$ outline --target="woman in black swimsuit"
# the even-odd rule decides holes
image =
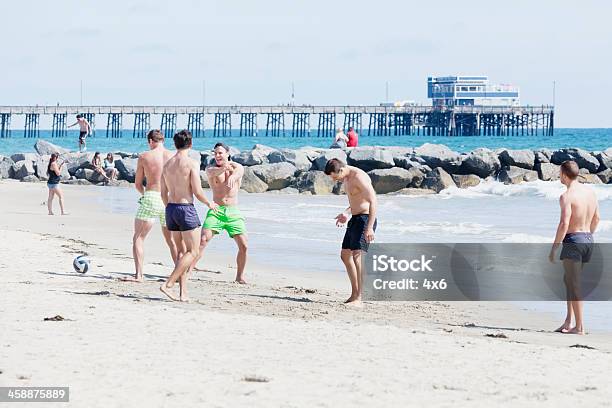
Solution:
[[[49,215],[54,215],[52,209],[52,202],[55,195],[57,195],[59,199],[59,202],[62,215],[66,215],[64,210],[63,193],[59,185],[61,178],[61,169],[65,162],[61,162],[58,166],[58,159],[59,155],[57,153],[53,153],[51,156],[47,171],[47,173],[49,178],[47,184],[49,192],[47,203],[48,211]]]

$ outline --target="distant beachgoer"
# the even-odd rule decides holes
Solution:
[[[135,180],[135,187],[141,195],[138,201],[139,205],[135,218],[132,250],[135,266],[135,276],[121,279],[132,282],[143,282],[144,253],[144,241],[154,224],[156,219],[159,220],[164,238],[169,248],[174,264],[178,258],[178,250],[166,225],[165,208],[161,193],[161,177],[164,164],[172,157],[174,153],[164,148],[164,134],[158,129],[149,131],[147,139],[150,150],[140,154],[138,159]],[[146,178],[146,191],[143,183]]]
[[[48,212],[49,215],[54,215],[52,208],[52,204],[54,196],[58,197],[60,207],[62,215],[67,215],[64,210],[64,196],[59,184],[61,180],[61,169],[65,162],[63,161],[58,164],[59,153],[53,153],[50,158],[47,171],[48,179],[47,184],[49,193],[47,202]]]
[[[118,176],[118,171],[115,166],[114,159],[114,157],[112,153],[108,153],[104,161],[104,170],[107,176],[111,180],[116,180]]]
[[[342,148],[347,147],[347,142],[348,144],[349,139],[344,132],[342,128],[338,128],[335,137],[334,142],[331,147],[332,148]]]
[[[87,136],[91,134],[91,126],[89,122],[85,118],[83,114],[77,114],[76,116],[77,122],[67,127],[70,128],[78,124],[80,129],[79,140],[78,145],[79,143],[79,151],[86,151],[86,140]]]
[[[351,285],[351,295],[345,303],[359,304],[361,300],[363,279],[362,272],[362,254],[368,251],[369,243],[373,241],[377,223],[376,217],[377,211],[377,197],[368,174],[359,168],[347,165],[340,160],[335,158],[328,161],[325,167],[325,174],[331,177],[334,182],[343,182],[349,201],[349,207],[335,218],[337,227],[343,226],[348,221],[347,229],[342,243],[341,258],[347,271]],[[349,221],[347,212],[352,215]]]
[[[356,131],[355,131],[353,127],[349,127],[349,130],[347,134],[348,141],[347,142],[347,147],[357,147],[358,145],[358,135]]]
[[[166,209],[166,223],[178,247],[183,248],[182,252],[170,277],[161,285],[160,290],[172,300],[188,301],[186,282],[187,273],[199,253],[200,223],[196,208],[193,203],[195,197],[215,212],[218,206],[215,202],[209,202],[205,196],[201,186],[199,163],[190,158],[188,153],[192,146],[192,134],[187,130],[181,130],[174,135],[174,141],[177,152],[164,166],[161,178],[161,196]],[[177,299],[170,290],[178,279],[180,282],[180,293]]]
[[[549,255],[550,262],[555,263],[557,247],[562,246],[560,257],[565,271],[564,279],[567,297],[567,311],[564,323],[555,331],[568,334],[585,334],[583,319],[583,304],[580,289],[580,281],[583,264],[590,262],[594,242],[593,235],[600,221],[598,204],[596,195],[592,189],[579,183],[577,179],[579,175],[579,166],[573,161],[567,161],[561,164],[560,173],[560,180],[567,188],[560,198],[561,215],[554,242]],[[571,328],[572,314],[575,320],[575,326]]]
[[[238,247],[237,259],[237,270],[235,281],[242,284],[246,283],[244,276],[244,271],[246,264],[248,243],[244,218],[237,206],[238,202],[237,198],[244,172],[243,166],[229,160],[229,147],[223,143],[217,143],[213,149],[215,165],[208,166],[206,172],[210,187],[213,193],[213,200],[219,207],[215,210],[209,210],[204,221],[200,243],[199,254],[191,267],[195,267],[205,248],[215,235],[226,229],[230,238],[234,239]]]
[[[99,152],[95,152],[91,163],[93,167],[95,172],[98,173],[104,177],[106,181],[109,181],[110,179],[106,174],[105,170],[102,168],[102,164]]]

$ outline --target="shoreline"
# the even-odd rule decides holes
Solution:
[[[146,280],[142,285],[119,282],[116,278],[132,272],[131,241],[132,216],[108,213],[92,194],[77,186],[65,187],[70,215],[49,217],[42,206],[41,185],[1,181],[0,188],[7,194],[0,217],[0,267],[6,274],[6,289],[0,307],[4,327],[0,350],[0,382],[7,385],[32,386],[42,385],[71,386],[71,405],[89,407],[129,405],[246,405],[255,407],[284,406],[340,406],[350,394],[353,404],[397,406],[408,401],[417,405],[479,400],[482,405],[512,406],[545,400],[549,403],[587,403],[591,406],[605,405],[612,396],[605,373],[612,360],[611,334],[597,333],[581,336],[551,333],[559,322],[546,313],[529,312],[502,302],[365,302],[361,310],[341,304],[348,293],[345,275],[288,273],[265,265],[249,264],[247,286],[233,284],[233,253],[207,252],[205,267],[222,273],[198,272],[190,282],[191,304],[170,302],[160,293],[158,280],[170,274],[169,256],[157,227],[146,241]],[[71,258],[86,251],[92,258],[92,270],[82,276],[72,271]],[[59,314],[65,321],[42,321]],[[133,387],[132,377],[140,378],[141,386]]]

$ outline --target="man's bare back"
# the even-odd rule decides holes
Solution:
[[[567,203],[571,209],[571,213],[567,233],[580,232],[592,232],[591,227],[593,219],[597,211],[598,204],[596,195],[592,189],[584,185],[575,182],[566,192],[562,194],[561,199]]]
[[[168,187],[168,202],[180,204],[189,204],[193,203],[194,190],[192,186],[192,180],[196,177],[199,183],[199,173],[198,164],[187,155],[179,155],[177,154],[168,160],[163,169],[164,182]]]
[[[142,169],[142,175],[146,180],[147,185],[146,186],[147,191],[160,191],[161,187],[160,188],[161,177],[164,166],[173,155],[174,153],[166,149],[161,145],[154,149],[144,152],[139,156],[138,163],[138,168],[143,168]],[[138,169],[137,170],[137,176],[138,174]]]

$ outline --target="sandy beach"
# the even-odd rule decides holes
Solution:
[[[612,362],[612,333],[600,333],[578,336],[551,333],[561,322],[553,315],[529,312],[505,303],[366,302],[361,310],[342,305],[348,290],[345,277],[337,272],[325,274],[300,273],[299,265],[290,270],[252,262],[248,266],[248,285],[231,284],[235,252],[212,244],[201,264],[207,271],[195,273],[190,282],[190,304],[169,302],[159,291],[160,281],[171,272],[171,262],[157,225],[146,242],[146,282],[137,285],[117,281],[134,270],[131,254],[132,216],[110,212],[95,199],[105,189],[63,185],[69,216],[47,216],[44,203],[47,192],[45,184],[0,180],[0,268],[4,282],[0,305],[0,386],[70,386],[70,407],[184,407],[188,406],[231,407],[456,406],[611,406],[612,395],[606,379]],[[92,258],[92,270],[83,276],[74,272],[71,263],[76,255],[86,253]],[[43,321],[58,314],[64,321]]]

